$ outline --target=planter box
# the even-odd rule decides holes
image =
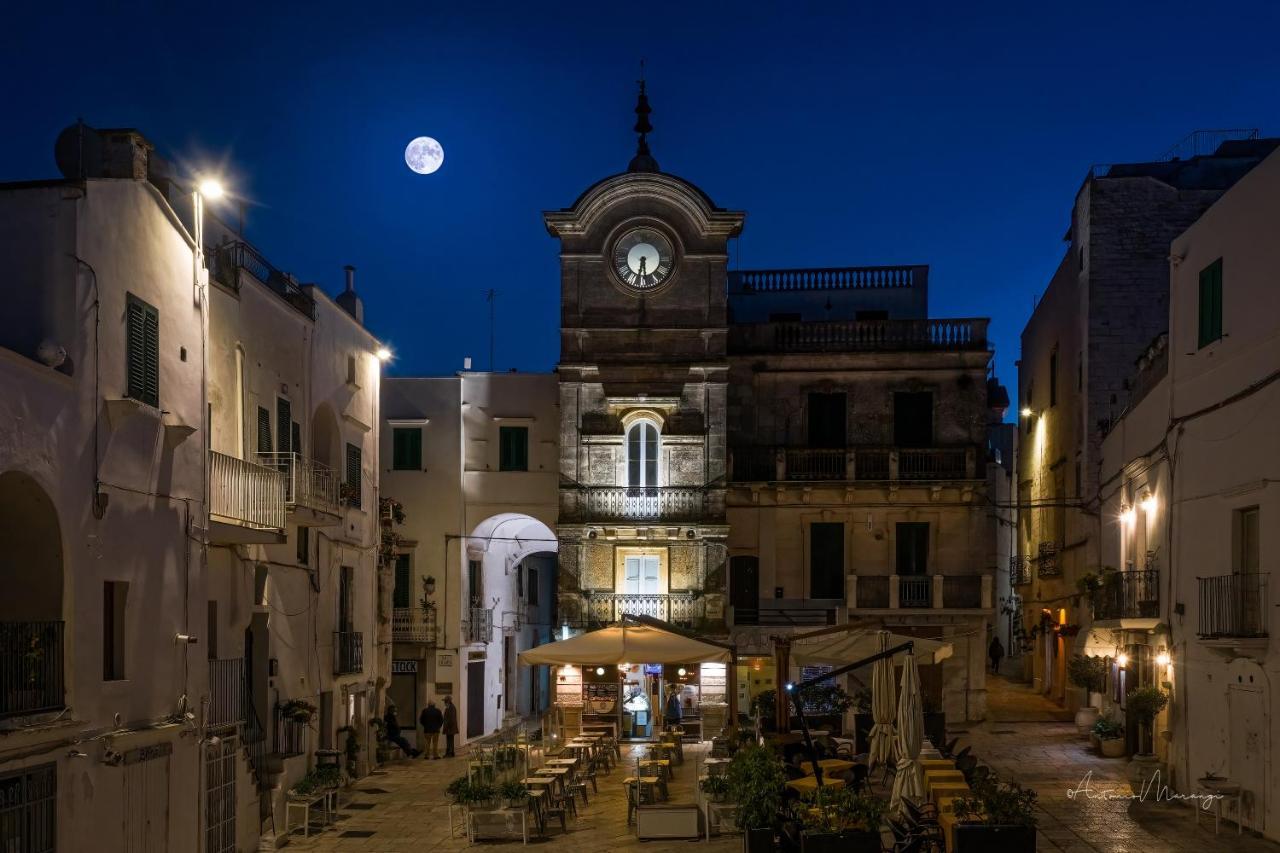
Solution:
[[[743,834],[743,853],[774,853],[775,849],[774,831],[770,828],[746,829]]]
[[[654,839],[697,839],[701,837],[700,826],[700,811],[695,805],[650,805],[638,807],[636,816],[637,838],[641,840]]]
[[[992,826],[967,824],[957,824],[954,829],[954,853],[1036,853],[1036,828],[1032,826]]]
[[[879,853],[882,849],[882,840],[879,832],[851,831],[842,833],[803,833],[801,837],[801,853]]]

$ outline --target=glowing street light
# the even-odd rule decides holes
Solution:
[[[1154,493],[1148,492],[1142,499],[1140,504],[1144,514],[1151,515],[1155,511],[1157,504],[1157,500]]]
[[[1124,668],[1128,666],[1129,658],[1127,654],[1121,653],[1116,659],[1117,663],[1120,668]]]
[[[385,346],[381,346],[375,351],[375,355],[379,361],[384,363],[389,361],[393,355],[390,349]]]
[[[199,191],[202,196],[207,199],[220,199],[224,194],[224,189],[219,181],[212,179],[203,179],[199,185]]]
[[[1023,407],[1020,411],[1021,416],[1024,418],[1031,418],[1034,414],[1033,410],[1029,407]]]

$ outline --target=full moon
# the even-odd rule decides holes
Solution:
[[[405,161],[408,167],[416,173],[425,175],[433,173],[439,169],[443,163],[444,157],[443,149],[439,142],[430,137],[423,136],[413,139],[405,149]]]

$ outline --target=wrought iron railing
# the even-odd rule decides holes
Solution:
[[[738,352],[790,353],[795,352],[953,351],[983,351],[987,349],[987,318],[958,318],[952,319],[842,320],[838,321],[799,321],[734,325],[730,331],[730,350]]]
[[[286,476],[277,470],[211,450],[209,454],[210,478],[210,514],[247,527],[266,529],[284,529],[286,513]]]
[[[64,677],[64,623],[60,621],[39,621],[35,622],[0,622],[0,718],[54,711],[65,707]]]
[[[882,266],[874,267],[750,270],[730,272],[731,288],[751,292],[782,292],[816,290],[909,288],[915,285],[917,274],[928,268],[912,266]]]
[[[274,752],[283,757],[293,757],[303,755],[307,752],[307,734],[309,727],[308,723],[283,713],[283,707],[277,704],[274,709]]]
[[[434,646],[438,642],[437,623],[437,610],[433,607],[425,610],[419,607],[394,608],[392,618],[392,637],[394,642],[407,642],[422,643]]]
[[[216,727],[243,724],[246,718],[246,686],[244,658],[231,658],[229,659],[213,659],[208,661],[209,689],[209,704],[207,716],[207,725]]]
[[[280,471],[285,476],[285,501],[288,506],[300,506],[332,514],[340,514],[340,479],[334,470],[315,460],[309,459],[297,453],[258,453],[257,457],[260,465]]]
[[[587,615],[590,622],[597,624],[606,624],[618,621],[625,615],[643,615],[675,623],[688,623],[702,616],[704,602],[702,598],[689,593],[651,594],[627,593],[590,593],[587,597]]]
[[[1130,618],[1157,618],[1160,614],[1159,571],[1143,569],[1104,573],[1100,587],[1094,590],[1092,596],[1094,621]]]
[[[1056,542],[1042,542],[1038,544],[1037,561],[1037,575],[1041,578],[1059,577],[1063,572],[1059,559],[1060,545]]]
[[[363,671],[363,632],[345,632],[334,632],[334,675],[341,675],[358,673]]]
[[[260,252],[246,243],[237,241],[218,247],[206,256],[212,277],[226,286],[238,291],[240,286],[238,271],[244,270],[295,308],[315,320],[315,301],[290,276],[271,265]]]
[[[464,643],[488,643],[492,641],[493,633],[493,612],[487,608],[471,607],[460,625]]]
[[[1012,555],[1009,559],[1010,583],[1015,586],[1029,584],[1032,580],[1032,575],[1031,566],[1024,556],[1020,555]]]
[[[919,576],[899,576],[899,608],[928,608],[932,606],[932,577],[925,575]]]
[[[579,515],[585,520],[612,521],[648,520],[698,520],[704,516],[706,509],[706,491],[696,487],[586,487],[578,490]]]
[[[1268,586],[1268,575],[1263,573],[1235,573],[1215,577],[1197,578],[1199,587],[1199,614],[1198,635],[1203,639],[1236,638],[1265,638],[1269,635]]]
[[[962,479],[968,476],[967,472],[967,451],[962,448],[906,448],[898,450],[898,479],[906,480]]]
[[[842,449],[812,448],[785,448],[785,473],[788,480],[816,481],[821,480],[846,480],[846,451]]]
[[[890,595],[889,576],[883,575],[858,575],[856,585],[856,607],[871,609],[887,609],[890,605]]]
[[[967,447],[903,448],[880,446],[857,446],[846,449],[747,445],[733,448],[731,475],[734,482],[795,481],[884,481],[893,480],[918,481],[968,479],[978,477],[976,448]]]

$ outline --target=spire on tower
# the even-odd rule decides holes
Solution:
[[[646,137],[653,129],[648,117],[652,111],[649,105],[646,93],[644,75],[644,63],[641,59],[641,75],[638,81],[639,90],[637,104],[635,111],[637,118],[634,130],[638,135],[637,152],[629,164],[628,171],[633,172],[655,172],[660,171],[657,161],[651,156]]]

